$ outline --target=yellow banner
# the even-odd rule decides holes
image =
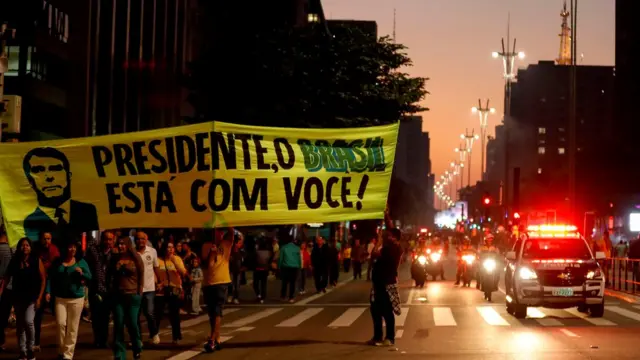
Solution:
[[[0,204],[11,243],[15,244],[24,235],[35,241],[43,230],[60,237],[67,230],[78,232],[119,228],[152,228],[242,226],[313,223],[383,218],[392,171],[397,140],[398,125],[351,129],[302,129],[258,127],[215,122],[141,132],[75,139],[0,145]]]

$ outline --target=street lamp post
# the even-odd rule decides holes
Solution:
[[[454,170],[454,174],[459,175],[460,183],[459,189],[462,190],[463,186],[463,173],[464,163],[460,161],[452,161],[450,165]],[[458,198],[461,200],[461,194]],[[456,182],[456,187],[458,187],[457,184]]]
[[[466,162],[468,151],[467,147],[465,143],[462,143],[459,147],[454,149],[455,152],[459,154],[459,161],[463,163]],[[470,187],[470,183],[466,185]]]
[[[481,99],[478,99],[478,107],[473,107],[472,112],[478,114],[480,122],[481,142],[481,181],[484,181],[485,165],[485,161],[486,139],[487,138],[486,131],[487,125],[488,115],[495,113],[495,108],[489,108],[489,99],[486,100],[486,104],[483,108],[482,104]]]
[[[508,19],[509,24],[507,30],[507,44],[506,49],[504,37],[502,40],[502,52],[493,52],[492,55],[495,58],[501,58],[503,65],[503,76],[505,80],[504,115],[504,157],[504,166],[505,171],[504,175],[503,192],[503,203],[505,210],[505,216],[508,212],[509,197],[509,137],[510,115],[511,93],[511,87],[512,83],[515,78],[515,62],[516,58],[523,59],[525,55],[524,52],[516,52],[516,39],[513,39],[513,47],[510,48],[510,18]]]
[[[461,139],[465,140],[466,144],[466,149],[469,154],[468,163],[468,186],[471,186],[470,176],[471,174],[471,168],[472,152],[473,142],[479,138],[478,134],[474,134],[474,130],[472,128],[472,132],[470,134],[467,129],[464,134],[460,135]]]

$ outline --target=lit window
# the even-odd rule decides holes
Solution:
[[[538,154],[545,154],[545,147],[538,147]]]
[[[558,154],[565,154],[565,148],[561,147],[559,148],[558,149]]]
[[[313,13],[309,13],[311,14],[308,14],[308,22],[319,22],[319,18],[318,14]]]
[[[538,168],[537,170],[538,174],[541,174],[542,172],[542,168]]]
[[[546,134],[546,128],[542,127],[539,127],[538,132],[540,134]]]

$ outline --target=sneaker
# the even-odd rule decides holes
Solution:
[[[288,302],[292,304],[296,301],[292,298],[291,300],[290,298]]]
[[[157,334],[153,336],[151,340],[152,344],[156,345],[160,344],[160,338],[158,334]]]
[[[264,304],[264,300],[261,299],[259,302],[261,303],[259,304]]]
[[[368,343],[365,344],[372,346],[381,346],[383,342],[378,340],[372,339],[366,342]]]
[[[230,303],[228,304],[232,303],[233,299],[230,295],[227,299],[227,303]]]
[[[394,345],[394,341],[388,340],[390,339],[385,339],[380,346],[387,347],[393,346]]]
[[[139,353],[134,353],[133,355],[133,359],[136,360],[142,359],[141,358],[141,353],[137,352]]]
[[[214,348],[217,352],[218,351],[222,349],[221,343],[219,341],[215,341],[214,344]]]
[[[35,354],[32,352],[27,352],[27,355],[26,359],[29,360],[36,360]]]
[[[236,304],[240,304],[239,300],[237,299],[233,299],[233,303]]]
[[[215,342],[212,340],[208,340],[204,345],[204,351],[207,353],[211,353],[215,351]]]

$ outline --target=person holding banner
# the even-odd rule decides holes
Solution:
[[[213,239],[203,244],[201,251],[202,265],[204,272],[203,291],[211,328],[210,335],[208,340],[204,347],[206,352],[213,352],[221,349],[220,340],[220,331],[224,306],[226,298],[228,287],[231,282],[231,278],[229,268],[229,260],[234,239],[235,232],[234,228],[230,228],[225,235],[219,230],[215,230]]]

